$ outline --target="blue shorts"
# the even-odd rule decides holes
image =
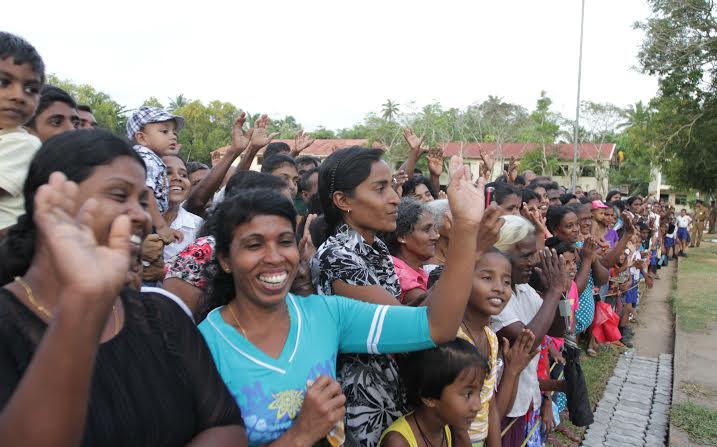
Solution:
[[[634,279],[633,279],[630,290],[626,291],[624,295],[624,299],[626,304],[629,304],[636,305],[638,301],[638,287],[636,287],[636,283],[635,283]]]
[[[673,247],[675,243],[673,238],[669,237],[665,237],[664,240],[664,246],[665,248],[669,248]]]
[[[687,229],[688,228],[684,228],[680,227],[677,234],[679,240],[684,241],[689,241],[689,233]]]

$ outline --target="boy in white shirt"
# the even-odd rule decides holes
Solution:
[[[42,59],[33,46],[23,39],[10,33],[0,32],[0,215],[0,239],[2,239],[9,228],[17,223],[17,218],[25,213],[25,209],[22,190],[31,160],[41,144],[39,139],[29,134],[22,126],[32,118],[38,105],[41,89],[45,81],[45,68]]]
[[[691,217],[687,215],[686,211],[683,207],[680,212],[680,215],[676,217],[677,225],[677,233],[679,249],[678,256],[686,256],[685,249],[690,240],[689,233],[689,227],[691,223]]]

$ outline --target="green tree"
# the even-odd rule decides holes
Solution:
[[[174,113],[178,109],[183,107],[191,101],[182,94],[178,94],[174,99],[170,98],[169,106],[167,107],[168,111]]]
[[[542,154],[542,158],[541,167],[535,172],[541,172],[545,175],[552,175],[555,170],[550,156],[554,154],[553,146],[560,132],[560,115],[551,111],[552,100],[547,95],[545,91],[541,91],[540,96],[537,101],[535,110],[531,112],[524,126],[521,130],[518,136],[518,140],[527,143],[537,143]]]
[[[335,132],[329,129],[324,128],[323,126],[319,126],[317,129],[312,132],[311,131],[311,136],[315,139],[333,139],[337,138],[337,136]]]
[[[659,80],[659,94],[652,103],[656,111],[652,119],[656,140],[655,158],[666,174],[671,185],[697,189],[707,193],[717,191],[717,146],[714,127],[717,122],[717,43],[717,23],[714,3],[709,0],[648,0],[652,15],[635,26],[646,33],[639,55],[642,72],[657,76]]]
[[[268,129],[271,132],[278,132],[279,134],[277,138],[280,139],[293,139],[298,132],[302,130],[301,124],[291,115],[288,115],[283,118],[279,119],[272,119],[269,124]]]
[[[151,97],[147,99],[143,102],[142,106],[156,107],[160,108],[164,108],[163,104],[162,104],[156,97],[152,96]]]
[[[382,106],[382,118],[389,121],[395,121],[395,120],[399,113],[399,106],[401,105],[389,99]]]
[[[619,153],[616,161],[610,171],[610,184],[617,186],[626,185],[631,194],[647,194],[652,175],[653,160],[655,151],[655,136],[652,121],[655,110],[639,102],[624,111],[622,120],[617,127],[625,130],[617,136],[617,148],[622,154],[622,161]]]
[[[369,130],[364,123],[358,123],[350,128],[341,129],[337,131],[337,137],[343,139],[365,139],[369,138]]]
[[[237,107],[230,103],[215,100],[205,106],[201,101],[195,100],[175,110],[175,114],[182,116],[185,120],[185,128],[179,133],[178,141],[182,146],[182,153],[187,161],[197,160],[207,163],[211,162],[211,152],[223,146],[230,144],[231,140],[231,127],[235,118],[239,113]]]

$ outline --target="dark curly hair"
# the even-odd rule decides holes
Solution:
[[[409,197],[413,195],[417,187],[422,184],[426,187],[433,197],[435,199],[437,195],[429,179],[422,175],[420,176],[414,176],[410,177],[407,181],[403,183],[402,188],[402,197]]]

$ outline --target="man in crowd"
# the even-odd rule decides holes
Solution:
[[[77,130],[80,126],[80,118],[76,103],[72,97],[65,91],[57,87],[50,85],[45,85],[40,92],[40,98],[36,113],[27,124],[26,127],[43,142],[55,135],[68,131]]]
[[[701,242],[704,230],[705,224],[707,220],[708,215],[708,211],[704,204],[703,200],[697,200],[694,215],[690,247],[699,247]]]
[[[91,128],[96,128],[98,124],[92,112],[91,108],[87,105],[78,105],[77,108],[80,118],[80,128],[86,129]]]

